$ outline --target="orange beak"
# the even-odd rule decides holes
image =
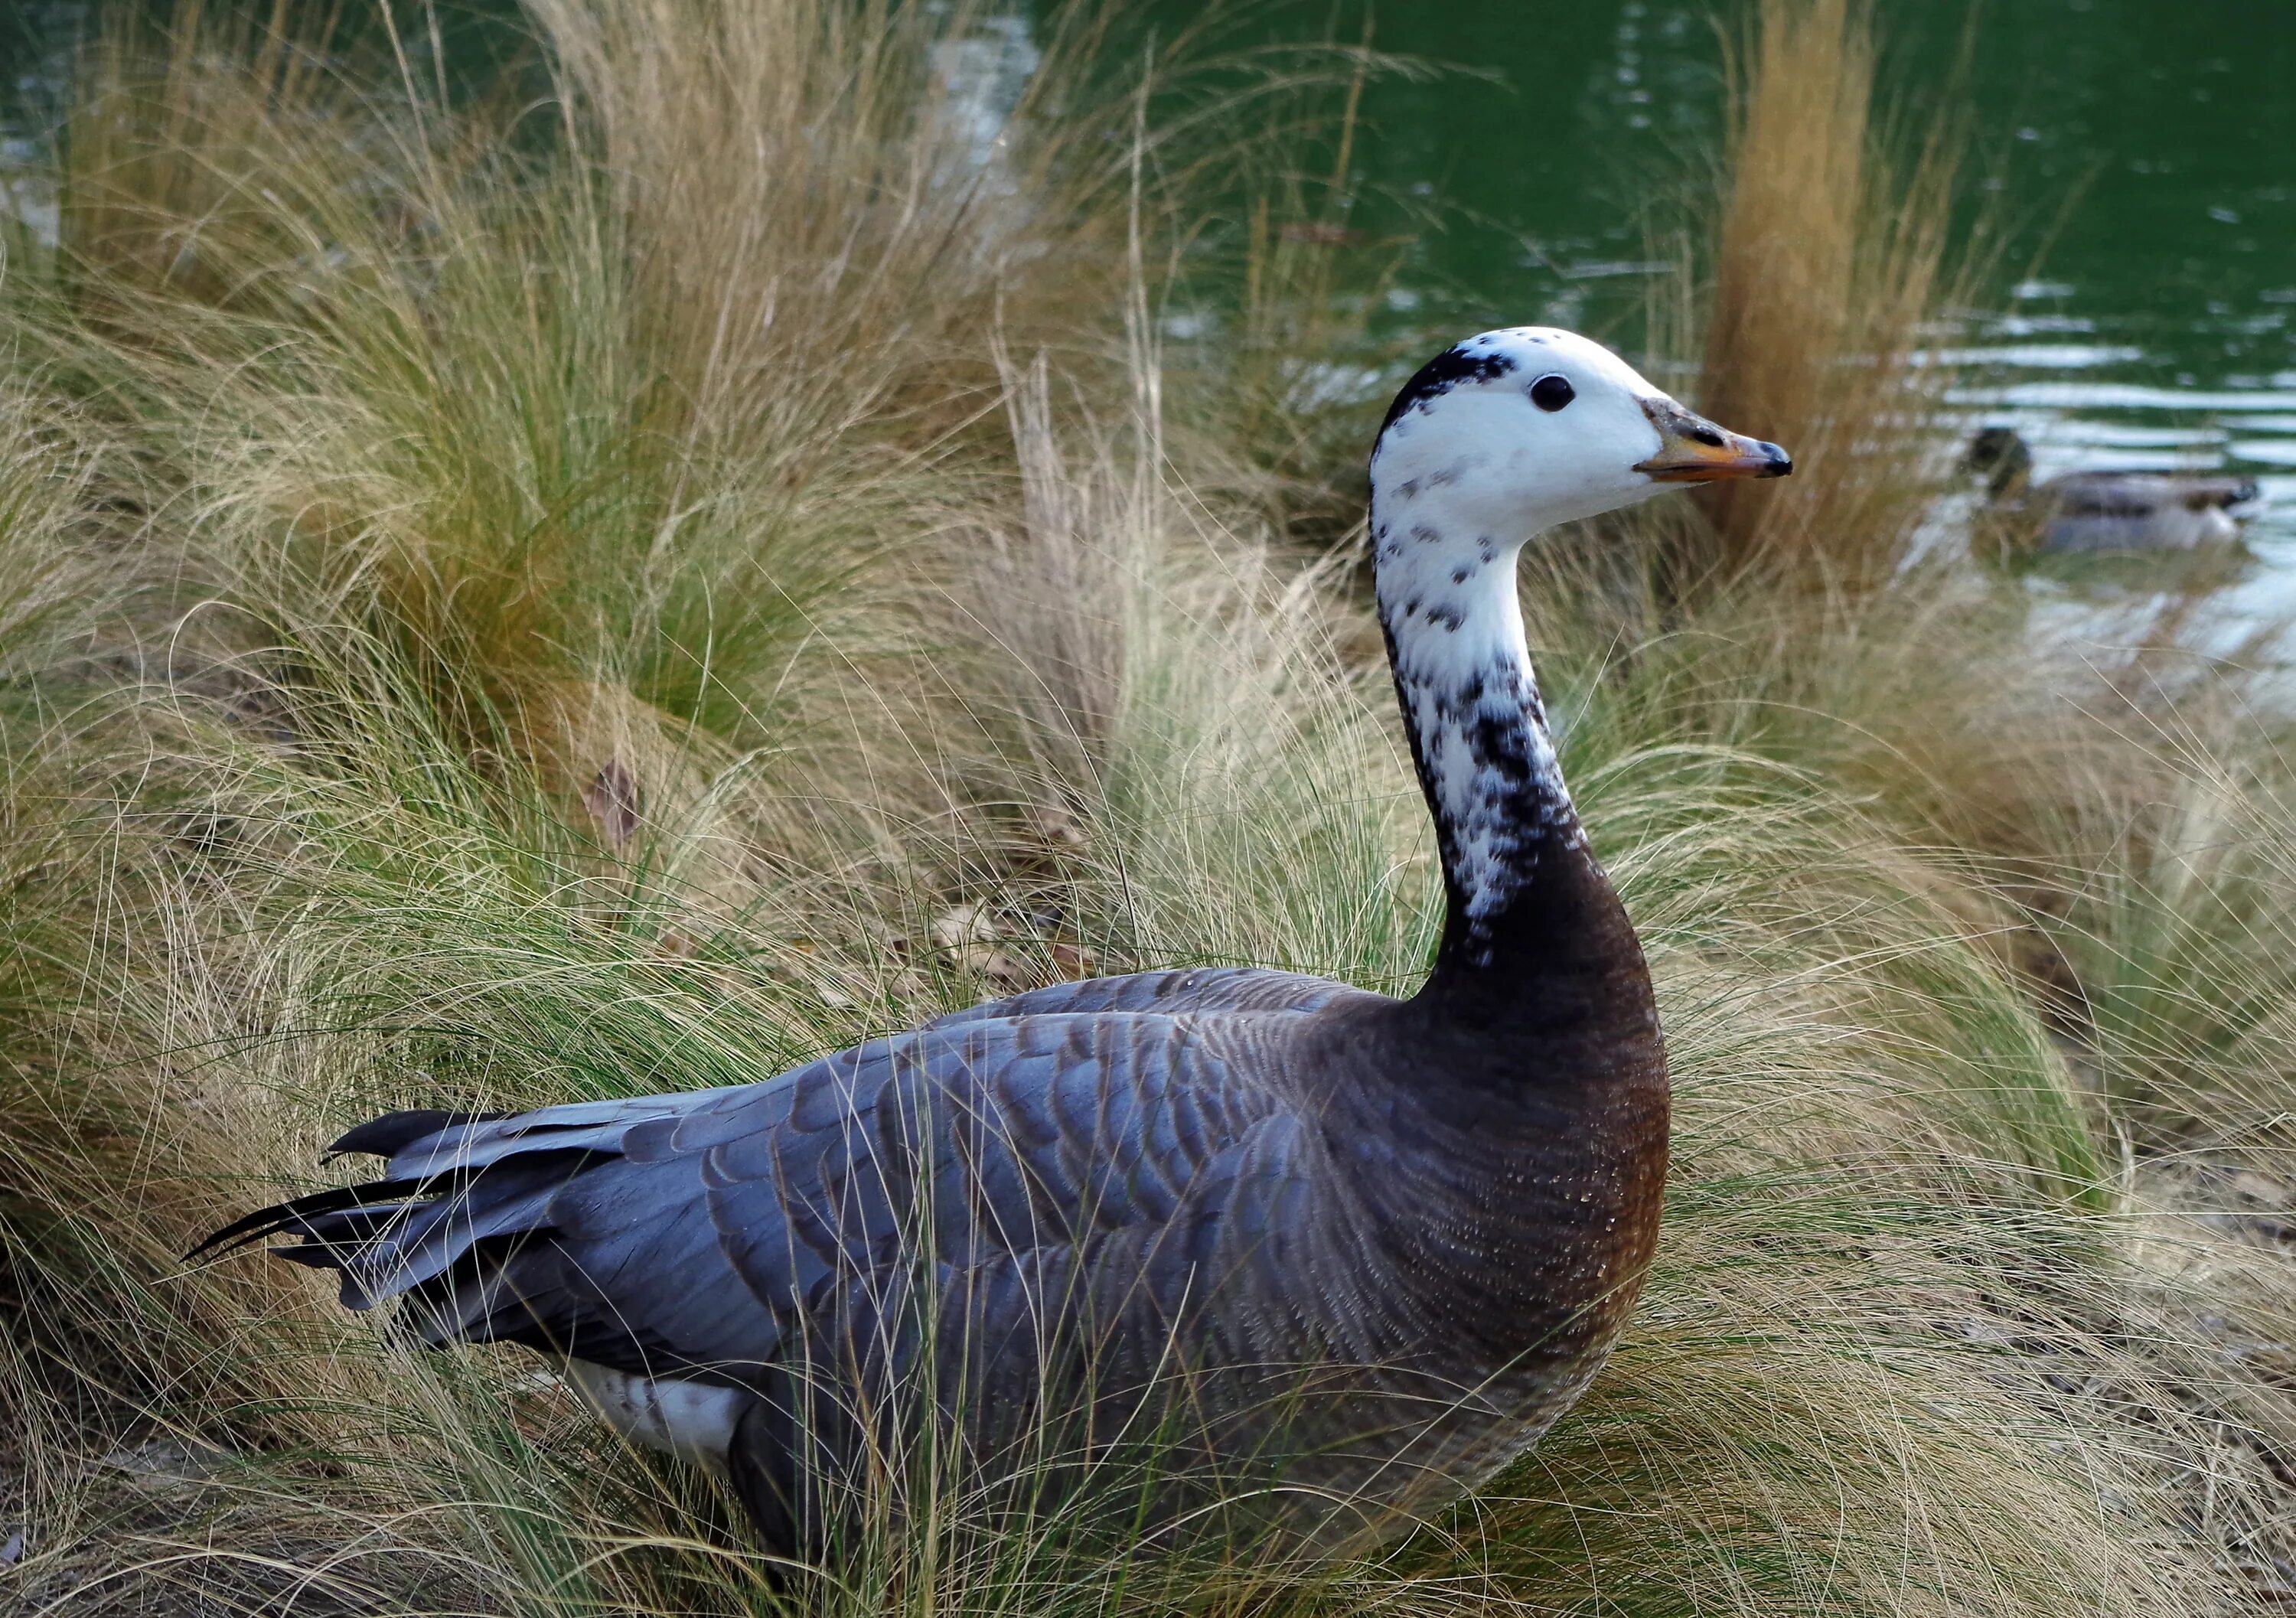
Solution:
[[[1792,459],[1780,446],[1727,431],[1671,400],[1660,398],[1643,400],[1644,411],[1661,436],[1660,453],[1634,467],[1658,482],[1701,483],[1732,479],[1783,477],[1792,472]]]

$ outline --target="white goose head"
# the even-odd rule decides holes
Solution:
[[[1792,472],[1791,459],[1780,447],[1726,431],[1677,404],[1609,349],[1578,334],[1553,328],[1524,327],[1488,332],[1458,344],[1422,368],[1390,406],[1370,466],[1374,491],[1406,505],[1427,491],[1444,490],[1451,514],[1505,542],[1518,542],[1540,530],[1634,505],[1674,485],[1731,478],[1781,476]]]
[[[1585,857],[1584,842],[1556,759],[1529,660],[1515,590],[1514,559],[1527,539],[1554,526],[1632,505],[1671,487],[1720,479],[1785,476],[1792,462],[1780,447],[1727,431],[1684,407],[1601,345],[1560,329],[1525,327],[1483,333],[1437,356],[1403,387],[1384,421],[1370,462],[1375,587],[1406,727],[1438,831],[1451,905],[1445,956],[1470,965],[1487,964],[1546,856]]]

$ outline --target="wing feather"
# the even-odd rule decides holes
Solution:
[[[350,1131],[337,1147],[387,1155],[385,1178],[366,1187],[318,1194],[238,1222],[221,1240],[298,1236],[297,1261],[340,1269],[349,1307],[406,1296],[425,1341],[513,1341],[568,1351],[613,1367],[751,1380],[814,1316],[857,1319],[855,1288],[873,1289],[876,1313],[914,1271],[914,1244],[930,1230],[941,1275],[998,1308],[1015,1308],[1013,1292],[1059,1282],[1111,1298],[1144,1286],[1175,1311],[1211,1270],[1252,1268],[1275,1294],[1309,1193],[1308,1131],[1274,1075],[1292,1020],[1350,991],[1335,983],[1249,968],[1144,974],[1040,990],[824,1057],[766,1081],[718,1090],[572,1104],[503,1118],[440,1113],[392,1114]]]

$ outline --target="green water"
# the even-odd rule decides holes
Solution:
[[[2265,499],[2247,538],[2259,562],[2231,592],[2236,609],[2296,609],[2296,0],[1992,0],[1981,9],[1966,59],[1963,4],[1883,0],[1884,93],[1919,115],[1960,85],[1974,111],[1970,197],[2007,228],[2006,272],[1988,308],[1968,310],[1938,344],[1983,365],[1956,398],[1971,424],[2013,423],[2034,441],[2041,470],[2172,464],[2237,469],[2258,477]],[[1410,237],[1383,321],[1430,339],[1530,319],[1631,336],[1649,273],[1649,218],[1713,145],[1721,120],[1720,4],[1670,0],[1447,0],[1380,8],[1374,42],[1382,48],[1496,76],[1374,84],[1350,181],[1352,224],[1370,238]],[[1303,6],[1258,25],[1261,37],[1309,34],[1329,12]],[[1195,9],[1171,0],[1144,9],[1168,29]],[[1436,229],[1414,216],[1432,197],[1455,211]]]
[[[1991,0],[1982,7],[1964,82],[1977,117],[1972,190],[2013,227],[2009,274],[1988,308],[1970,310],[1939,346],[1984,358],[1988,369],[1959,397],[1972,422],[2008,422],[2034,439],[2044,470],[2164,463],[2234,467],[2259,476],[2267,498],[2249,538],[2260,563],[2234,591],[2259,605],[2296,604],[2296,0]],[[1377,46],[1463,70],[1431,82],[1375,82],[1348,182],[1349,228],[1374,241],[1401,241],[1402,267],[1376,316],[1386,335],[1432,342],[1493,324],[1541,320],[1630,337],[1648,267],[1646,218],[1712,142],[1721,117],[1718,17],[1732,0],[1391,0],[1376,13]],[[1967,12],[1944,0],[1882,0],[1886,93],[1922,110],[1949,92]],[[0,86],[14,86],[14,151],[38,135],[32,113],[87,8],[66,0],[0,0]],[[1225,32],[1230,45],[1357,35],[1359,11],[1278,0]],[[1038,17],[1025,7],[980,47],[979,80],[993,93],[1027,71]],[[1127,26],[1170,36],[1202,17],[1201,4],[1149,0],[1127,8]]]

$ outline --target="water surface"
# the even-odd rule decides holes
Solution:
[[[2033,439],[2043,476],[2074,468],[2181,465],[2253,474],[2265,495],[2248,541],[2260,561],[2231,592],[2244,615],[2296,610],[2296,4],[2285,0],[1990,0],[1964,50],[1965,8],[1924,2],[1881,5],[1885,93],[1917,118],[1958,93],[1973,110],[1971,199],[2006,231],[2005,269],[1988,308],[1965,311],[1940,350],[1980,368],[1956,397],[1975,424],[2010,423]],[[1410,238],[1382,321],[1429,339],[1531,319],[1634,338],[1651,264],[1652,227],[1715,145],[1722,118],[1722,6],[1669,0],[1447,0],[1379,10],[1375,44],[1471,71],[1431,83],[1382,81],[1367,91],[1349,220],[1370,239]],[[1328,12],[1279,6],[1256,25],[1259,37],[1310,36]],[[1175,29],[1196,10],[1183,0],[1160,0],[1144,11]],[[1418,210],[1431,198],[1452,206],[1447,222],[1431,229]],[[1355,37],[1346,12],[1333,32]]]

